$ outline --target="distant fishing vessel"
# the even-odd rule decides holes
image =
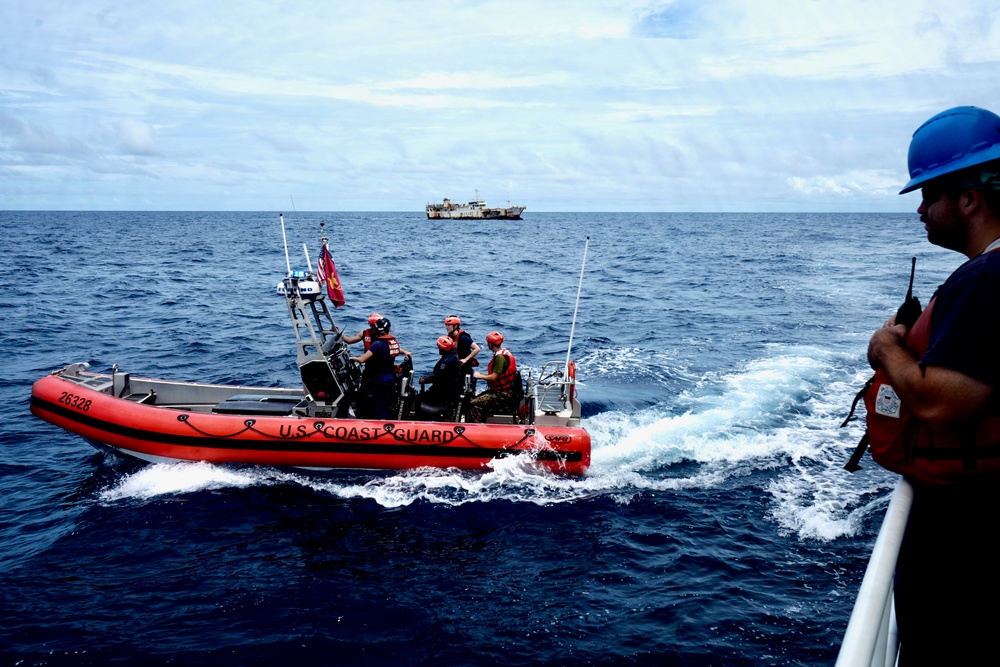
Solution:
[[[522,214],[526,207],[522,206],[512,205],[508,198],[507,207],[488,208],[486,202],[480,199],[477,189],[474,201],[461,204],[454,204],[450,199],[445,198],[442,204],[428,204],[425,209],[428,219],[497,219],[520,220]]]

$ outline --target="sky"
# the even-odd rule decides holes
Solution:
[[[4,0],[0,9],[0,210],[181,210],[420,211],[430,202],[471,200],[477,193],[489,204],[520,203],[532,211],[634,211],[844,212],[914,211],[919,195],[896,195],[907,178],[906,153],[913,130],[941,109],[970,104],[1000,112],[1000,26],[995,0],[652,0],[408,0],[157,0]]]

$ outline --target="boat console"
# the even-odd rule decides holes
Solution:
[[[297,340],[297,353],[296,362],[309,400],[304,408],[307,416],[318,417],[346,416],[350,401],[360,385],[360,373],[358,367],[350,361],[349,349],[343,338],[343,332],[335,323],[325,300],[311,274],[297,271],[289,274],[279,287],[278,293],[285,297],[287,309]]]

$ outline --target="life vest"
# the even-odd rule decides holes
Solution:
[[[494,365],[497,358],[503,355],[507,360],[507,364],[505,369],[496,379],[487,381],[490,390],[497,391],[508,389],[512,386],[516,371],[516,358],[505,348],[501,348],[494,356],[491,360],[488,366],[487,375],[492,374]]]
[[[400,350],[399,345],[397,341],[394,336],[390,334],[386,334],[378,337],[378,340],[382,340],[386,341],[389,347],[389,352],[390,356],[394,358],[400,354]]]
[[[362,333],[362,340],[366,353],[370,348],[371,344],[373,340],[373,337],[371,328],[367,328]]]
[[[365,364],[362,375],[363,385],[371,382],[388,383],[392,382],[399,371],[394,362],[395,357],[400,353],[398,343],[392,335],[384,335],[374,339],[386,342],[388,354],[377,353],[371,350],[372,355]]]
[[[864,393],[869,442],[873,459],[883,467],[925,484],[935,485],[1000,477],[1000,401],[993,395],[973,418],[959,428],[947,430],[933,430],[916,418],[893,390],[883,369],[878,368]],[[936,299],[932,299],[905,338],[904,345],[920,359],[929,346],[932,312]]]

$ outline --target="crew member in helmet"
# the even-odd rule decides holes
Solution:
[[[504,337],[498,330],[488,333],[486,339],[488,347],[494,355],[489,364],[486,373],[475,373],[474,378],[486,380],[488,388],[471,400],[468,412],[468,421],[485,422],[487,417],[511,410],[520,393],[516,385],[516,360],[513,354],[503,345]]]
[[[343,339],[348,344],[354,344],[363,340],[365,352],[369,350],[371,343],[377,336],[375,332],[375,325],[378,320],[382,319],[382,315],[378,313],[371,313],[368,318],[368,328],[363,330],[356,335],[351,336],[345,335]]]
[[[977,107],[957,107],[935,115],[914,132],[908,155],[910,179],[900,194],[920,189],[921,199],[917,210],[930,243],[958,252],[969,258],[940,286],[917,321],[903,323],[893,316],[870,339],[867,358],[877,373],[865,397],[871,450],[876,462],[907,477],[914,489],[913,503],[896,565],[895,596],[900,642],[900,665],[991,664],[997,660],[994,635],[1000,616],[995,603],[1000,597],[1000,570],[997,566],[996,528],[1000,510],[1000,356],[998,352],[1000,309],[1000,116]]]
[[[421,414],[425,417],[430,418],[438,416],[442,413],[444,408],[450,407],[459,399],[463,384],[463,376],[453,340],[448,336],[440,336],[437,341],[437,346],[440,356],[430,375],[419,378],[419,385],[430,385],[429,389],[421,395]]]
[[[461,319],[455,315],[449,315],[444,320],[447,335],[453,339],[456,345],[455,350],[464,374],[473,376],[474,368],[480,364],[475,358],[479,353],[481,348],[473,339],[471,335],[461,329]]]
[[[371,342],[368,350],[359,357],[350,357],[351,361],[362,363],[364,367],[355,412],[358,418],[387,420],[389,411],[395,399],[396,375],[395,357],[401,354],[412,359],[412,355],[400,347],[394,336],[390,335],[391,323],[387,318],[379,318],[374,325],[375,339]]]

